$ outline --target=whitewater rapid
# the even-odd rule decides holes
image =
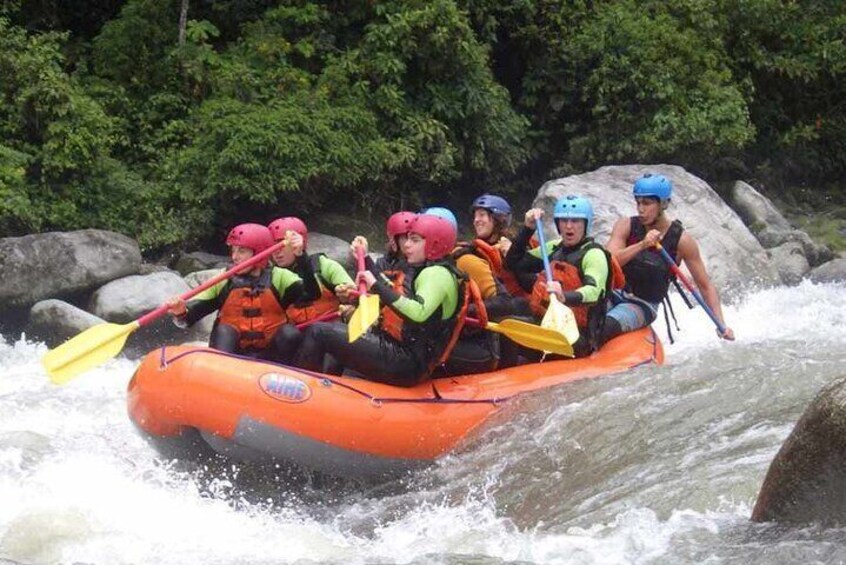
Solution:
[[[767,467],[805,407],[823,386],[846,374],[846,286],[805,284],[750,292],[724,311],[739,340],[732,344],[718,340],[706,314],[674,302],[680,328],[674,345],[668,345],[662,316],[655,326],[666,347],[667,364],[526,395],[503,408],[485,428],[432,467],[389,484],[365,485],[326,480],[275,469],[250,470],[232,464],[206,469],[162,459],[134,429],[125,412],[125,388],[137,362],[119,357],[61,387],[50,384],[39,362],[47,347],[22,337],[0,341],[0,562],[121,564],[420,563],[671,563],[732,562],[757,563],[835,562],[846,560],[846,530],[752,524],[748,519]]]

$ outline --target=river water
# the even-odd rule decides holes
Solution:
[[[738,342],[720,342],[704,312],[675,306],[681,330],[674,345],[666,345],[667,364],[534,393],[509,404],[484,429],[436,465],[392,483],[368,485],[326,480],[283,469],[252,469],[224,463],[211,467],[164,460],[138,434],[125,415],[125,388],[137,361],[117,359],[60,387],[50,384],[38,361],[46,346],[21,339],[0,341],[0,563],[185,564],[372,563],[846,563],[846,529],[752,524],[748,519],[768,465],[804,409],[823,386],[846,374],[846,288],[842,285],[804,285],[751,292],[725,310]],[[665,337],[663,319],[655,327]]]

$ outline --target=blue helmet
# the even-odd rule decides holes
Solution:
[[[586,220],[585,236],[587,237],[591,231],[594,213],[592,204],[587,198],[574,195],[568,195],[556,201],[553,211],[553,217],[556,219],[571,219],[573,218]],[[556,229],[558,229],[558,225],[556,221]]]
[[[512,219],[512,209],[508,202],[502,197],[490,194],[483,194],[474,200],[470,208],[471,212],[477,209],[483,209],[489,211],[492,215],[502,217],[506,224],[510,224]]]
[[[658,174],[647,173],[636,181],[633,186],[633,194],[635,198],[642,197],[650,197],[657,198],[663,203],[667,202],[672,197],[672,182],[662,175]]]
[[[451,223],[453,227],[457,230],[457,220],[453,212],[446,208],[442,207],[432,207],[423,209],[420,213],[430,215],[436,216],[444,219]]]

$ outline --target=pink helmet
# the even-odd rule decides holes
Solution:
[[[392,240],[396,237],[408,233],[411,224],[417,216],[415,213],[407,211],[399,211],[388,218],[386,226],[387,237]]]
[[[286,235],[287,231],[294,231],[303,237],[303,247],[307,247],[308,230],[306,224],[300,219],[296,217],[283,217],[275,220],[268,225],[273,238],[276,241],[282,240]]]
[[[241,246],[252,250],[256,254],[272,246],[274,242],[269,229],[265,226],[253,223],[244,223],[231,229],[226,239],[227,246]],[[258,267],[264,267],[267,263],[267,261],[255,265]]]
[[[425,240],[424,252],[427,260],[438,260],[451,253],[456,244],[457,236],[455,227],[447,220],[438,216],[426,214],[420,214],[410,223],[408,231],[422,236]]]

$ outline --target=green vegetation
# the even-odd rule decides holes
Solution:
[[[217,239],[234,221],[266,221],[280,213],[378,216],[431,201],[463,205],[484,189],[516,195],[555,175],[588,170],[607,163],[675,162],[713,181],[748,178],[789,202],[795,186],[843,186],[846,175],[846,5],[842,1],[786,2],[779,0],[630,0],[608,1],[506,0],[268,1],[84,0],[75,4],[3,2],[0,14],[0,237],[53,229],[103,227],[136,236],[147,251]],[[839,223],[825,237],[838,247]]]

